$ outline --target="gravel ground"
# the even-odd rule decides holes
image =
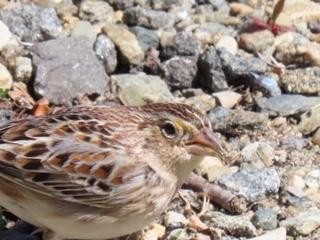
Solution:
[[[78,1],[64,0],[12,1],[0,0],[0,124],[26,115],[43,115],[62,106],[119,104],[140,105],[149,101],[160,102],[182,102],[195,107],[206,113],[228,154],[227,159],[206,158],[195,171],[196,175],[204,177],[215,191],[212,196],[203,193],[204,189],[198,191],[186,184],[159,219],[138,234],[133,234],[130,239],[152,240],[157,239],[194,239],[201,240],[218,239],[227,240],[246,239],[267,240],[320,239],[320,2],[315,0],[270,1],[246,0],[237,1],[217,0],[134,0]],[[41,240],[41,233],[30,234],[36,229],[3,209],[0,218],[0,239],[13,240],[22,239]],[[218,201],[219,196],[226,200],[222,203]]]

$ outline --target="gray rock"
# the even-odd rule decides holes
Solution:
[[[242,155],[244,159],[244,163],[247,164],[246,169],[248,169],[248,167],[255,168],[260,168],[269,167],[272,165],[274,157],[275,157],[274,149],[268,144],[264,142],[255,142],[246,146],[242,149],[241,154]],[[242,168],[243,166],[245,164],[242,164]]]
[[[233,135],[240,132],[244,129],[249,129],[256,128],[266,123],[268,119],[268,115],[264,113],[260,113],[248,111],[227,109],[222,107],[217,107],[209,112],[208,116],[214,130],[225,132],[225,133],[229,133]]]
[[[320,97],[307,97],[300,95],[292,95],[282,94],[284,95],[267,98],[261,98],[257,99],[257,103],[259,107],[260,107],[262,111],[273,113],[282,116],[287,116],[302,113],[307,111],[312,107],[318,104],[320,104]]]
[[[260,200],[266,197],[267,194],[274,194],[279,191],[280,183],[280,178],[276,170],[272,168],[268,168],[264,169],[258,169],[250,171],[241,171],[233,174],[229,174],[225,175],[218,179],[218,184],[223,187],[233,192],[238,195],[243,195],[248,201],[253,202]]]
[[[188,233],[186,228],[180,228],[176,229],[170,232],[167,238],[169,240],[187,240],[191,239],[191,238]]]
[[[109,4],[113,6],[116,10],[124,10],[128,8],[133,7],[134,3],[134,0],[107,0]]]
[[[257,235],[257,231],[254,225],[251,223],[249,213],[248,215],[244,214],[239,216],[233,216],[224,214],[220,212],[214,211],[208,213],[206,217],[210,217],[210,219],[215,225],[224,230],[229,234],[236,237],[253,237]]]
[[[171,228],[179,228],[184,227],[187,223],[187,219],[182,214],[172,211],[170,211],[165,214],[164,219],[165,226]]]
[[[299,33],[295,31],[291,31],[281,34],[276,37],[274,46],[276,51],[273,54],[276,59],[286,65],[295,64],[299,66],[320,66],[320,44],[316,43],[315,41],[311,41],[306,37]]]
[[[221,60],[222,68],[226,77],[229,83],[230,82],[235,82],[239,83],[239,80],[245,80],[249,78],[251,73],[253,72],[260,73],[265,73],[267,70],[267,65],[264,61],[259,58],[254,57],[250,56],[251,57],[244,58],[244,56],[239,57],[241,56],[231,54],[231,53],[223,48],[217,50]]]
[[[186,104],[198,109],[203,112],[207,112],[213,108],[214,108],[216,104],[216,100],[210,95],[206,94],[203,93],[203,94],[187,98],[184,102]]]
[[[227,10],[229,9],[228,4],[226,0],[206,0],[206,2],[212,5],[215,11],[216,10]]]
[[[276,228],[277,226],[278,221],[277,220],[277,214],[273,209],[269,208],[258,208],[258,209],[252,219],[253,224],[258,228],[262,228],[264,230],[272,230]]]
[[[157,32],[143,27],[138,26],[130,28],[130,31],[134,33],[143,51],[146,52],[148,49],[153,48],[157,49],[160,41]]]
[[[114,44],[111,40],[110,38],[103,34],[102,34],[100,35],[99,35],[95,43],[94,48],[96,54],[100,60],[104,62],[105,69],[107,73],[111,73],[114,72],[117,66],[117,52]]]
[[[288,151],[292,151],[296,150],[301,151],[308,145],[309,141],[309,139],[308,138],[296,137],[290,137],[286,139],[284,139],[281,141],[281,145]]]
[[[17,57],[15,63],[15,67],[14,71],[16,80],[28,83],[31,78],[33,69],[31,59],[26,57]]]
[[[36,93],[47,98],[51,102],[55,104],[62,104],[71,105],[74,98],[86,94],[102,94],[106,89],[107,83],[109,79],[105,72],[103,67],[94,54],[90,41],[86,38],[81,37],[79,38],[69,38],[53,40],[48,41],[35,44],[32,48],[33,61],[36,67],[36,75],[34,85],[34,89]]]
[[[299,130],[303,132],[305,134],[309,134],[316,130],[318,128],[320,128],[320,104],[318,104],[310,109],[309,111],[301,115],[301,120],[299,124]]]
[[[214,47],[209,47],[200,55],[198,60],[199,76],[199,83],[204,87],[210,91],[219,91],[227,89],[228,87],[226,80],[219,57]]]
[[[253,86],[258,88],[265,92],[267,92],[267,95],[272,96],[278,96],[282,94],[279,86],[277,81],[270,76],[262,74],[258,74],[251,72],[250,75],[252,80]]]
[[[307,235],[309,234],[320,226],[320,210],[317,208],[311,208],[310,210],[304,211],[296,216],[292,217],[280,222],[280,226],[286,227],[288,231],[292,234],[297,235],[295,234]]]
[[[5,101],[3,102],[5,106],[1,106],[0,109],[0,127],[4,126],[6,124],[11,120],[13,119],[14,115],[14,113],[12,109],[12,105],[9,103]],[[1,220],[0,223],[0,230],[2,230],[1,227]],[[1,213],[0,215],[1,217]]]
[[[302,68],[291,70],[286,70],[284,74],[282,74],[280,80],[285,91],[289,93],[311,94],[315,94],[320,95],[320,69],[319,65],[314,67]]]
[[[194,80],[196,76],[197,70],[197,65],[194,59],[182,57],[174,57],[164,62],[162,66],[163,72],[163,76],[165,80],[169,86],[175,89],[182,89],[191,87]]]
[[[113,75],[112,78],[114,80],[118,90],[118,94],[121,101],[126,105],[142,105],[146,103],[145,99],[149,99],[156,102],[170,102],[174,99],[165,82],[157,76],[148,75],[142,74],[120,74],[118,75]]]
[[[94,28],[90,23],[91,22],[85,21],[78,21],[73,28],[71,33],[71,37],[81,37],[79,36],[87,37],[92,43],[93,44],[95,42],[97,34],[96,35],[96,31]]]
[[[158,11],[147,9],[145,9],[139,6],[135,7],[133,7],[125,10],[123,17],[123,21],[127,24],[133,26],[137,25],[152,29],[167,28],[169,28],[173,26],[175,22],[175,18],[173,14],[168,13],[164,11]]]
[[[82,20],[86,20],[93,24],[102,23],[100,24],[113,23],[115,22],[115,18],[113,9],[107,2],[99,0],[98,1],[84,0],[85,1],[81,1],[81,3],[79,7],[79,16]]]
[[[184,56],[194,56],[198,54],[199,53],[199,49],[200,47],[198,42],[197,39],[195,39],[191,33],[185,31],[181,31],[176,34],[171,41],[166,42],[166,46],[165,44],[164,46],[162,42],[162,47],[161,56],[166,59],[173,57],[177,55]]]
[[[0,51],[8,44],[9,44],[12,38],[12,34],[9,30],[7,26],[1,21],[0,22]]]
[[[204,47],[208,44],[216,44],[216,40],[218,36],[229,35],[234,36],[233,30],[231,30],[224,25],[216,22],[204,22],[197,27],[194,33],[194,36],[200,41],[202,46]]]
[[[24,41],[40,41],[58,37],[62,30],[62,27],[59,19],[54,9],[52,8],[45,8],[31,4],[29,5],[22,5],[16,8],[4,9],[0,10],[0,19],[9,27],[10,31],[19,37]]]
[[[171,9],[175,7],[179,7],[183,5],[185,2],[189,2],[185,0],[149,0],[153,9],[160,10],[167,10]]]
[[[117,24],[108,24],[103,27],[102,31],[108,35],[108,36],[113,42],[117,47],[120,53],[120,60],[121,60],[123,64],[129,64],[136,65],[142,62],[144,58],[144,53],[139,44],[135,35],[126,28],[126,26]]]
[[[264,234],[254,238],[250,239],[251,240],[286,240],[287,238],[286,229],[283,227],[281,227],[274,230],[270,231],[269,231]]]

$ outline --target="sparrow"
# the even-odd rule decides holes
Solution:
[[[223,157],[224,151],[212,131],[210,122],[206,116],[199,111],[187,105],[172,103],[154,103],[142,106],[77,106],[62,109],[49,115],[37,117],[33,116],[9,122],[0,128],[0,205],[22,219],[44,230],[43,239],[48,240],[77,239],[108,239],[126,235],[142,229],[165,211],[168,205],[183,182],[206,155]]]

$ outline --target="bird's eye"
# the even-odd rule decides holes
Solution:
[[[175,126],[172,122],[168,121],[167,121],[162,125],[161,130],[164,136],[168,138],[174,138],[177,134],[177,130]]]

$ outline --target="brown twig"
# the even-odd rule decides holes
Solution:
[[[204,192],[209,198],[212,202],[218,205],[229,212],[239,214],[244,212],[247,208],[247,203],[246,199],[242,196],[237,196],[230,192],[230,191],[223,189],[219,186],[215,184],[212,184],[208,183],[206,179],[200,176],[193,173],[188,180],[184,182],[184,186],[185,186],[194,190],[195,191],[200,192]]]

